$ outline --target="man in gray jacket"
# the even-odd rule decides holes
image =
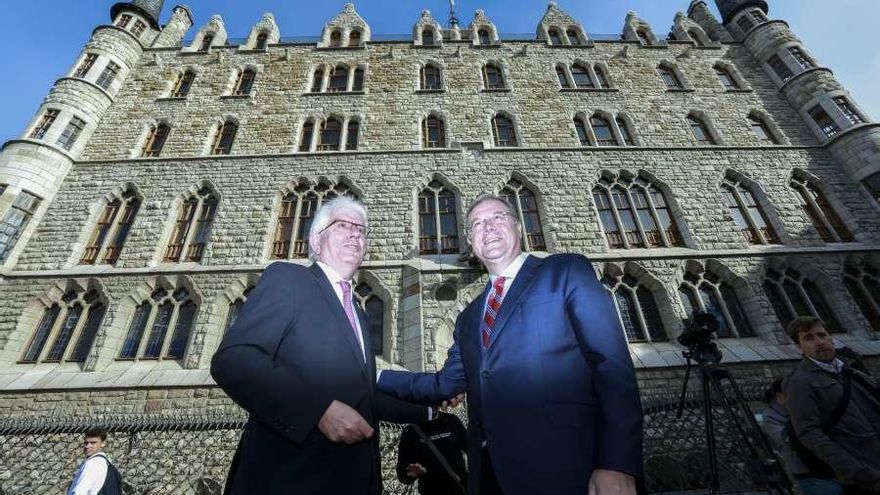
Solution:
[[[787,332],[804,354],[804,358],[786,381],[784,391],[792,423],[799,441],[820,459],[831,467],[844,488],[844,494],[880,494],[880,391],[867,375],[846,367],[836,356],[831,337],[820,319],[811,317],[798,317],[787,327]]]

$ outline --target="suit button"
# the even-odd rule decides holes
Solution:
[[[485,370],[481,373],[482,377],[488,379],[490,375],[489,371]]]

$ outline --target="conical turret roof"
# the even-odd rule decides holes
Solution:
[[[159,24],[159,20],[164,2],[164,0],[133,0],[129,2],[121,2],[114,5],[111,9],[111,17],[114,18],[117,16],[118,12],[125,9],[137,11],[146,17],[150,22],[152,27],[157,30],[160,28]]]

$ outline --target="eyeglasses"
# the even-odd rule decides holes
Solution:
[[[477,219],[470,223],[466,228],[466,232],[468,236],[472,235],[474,231],[481,230],[488,225],[496,226],[512,218],[511,213],[504,211],[498,211],[488,217]]]
[[[348,233],[355,232],[366,238],[369,232],[369,228],[367,226],[345,220],[335,220],[319,231],[319,235],[332,228],[334,231],[339,232]]]

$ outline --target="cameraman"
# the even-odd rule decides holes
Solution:
[[[799,441],[822,461],[832,468],[846,495],[880,494],[880,391],[868,376],[848,367],[837,357],[831,338],[821,319],[801,316],[793,320],[787,328],[787,333],[803,352],[804,358],[785,382],[784,393],[794,430]]]

